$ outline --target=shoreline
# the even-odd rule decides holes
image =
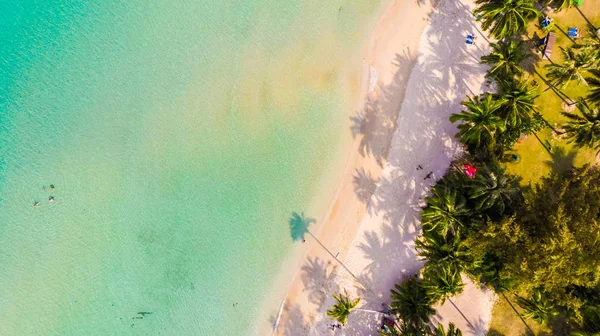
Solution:
[[[329,203],[323,219],[319,221],[314,234],[340,260],[344,260],[366,214],[369,201],[375,190],[375,184],[360,187],[361,181],[356,178],[357,174],[371,181],[377,181],[382,174],[395,127],[389,127],[390,123],[394,125],[404,98],[404,93],[408,79],[415,65],[419,42],[428,22],[427,18],[434,7],[429,1],[422,4],[409,0],[392,0],[383,6],[371,30],[361,66],[360,95],[356,104],[356,109],[363,117],[359,132],[354,138],[333,198]],[[340,265],[317,243],[307,236],[307,243],[301,256],[292,271],[294,275],[288,286],[282,306],[281,317],[276,335],[297,335],[307,333],[326,297],[315,293],[303,294],[314,289],[318,292],[325,294],[330,277],[335,274],[332,269]],[[304,272],[324,272],[322,281],[303,278]],[[377,82],[373,92],[369,92],[372,67],[377,72]],[[398,63],[399,54],[407,57],[407,63]],[[392,93],[387,90],[393,84],[397,85],[398,91]],[[365,189],[358,198],[356,190],[356,180],[361,190]],[[365,139],[370,142],[374,136],[376,144],[365,145]],[[271,316],[272,323],[277,317],[278,312]],[[370,117],[378,120],[371,124]],[[380,134],[382,128],[386,128],[384,134]]]
[[[453,0],[438,3],[420,39],[416,65],[412,70],[397,121],[390,152],[367,213],[353,241],[344,263],[360,280],[360,284],[349,281],[348,272],[341,268],[330,282],[324,296],[325,300],[310,331],[310,335],[329,335],[327,327],[331,321],[326,315],[326,310],[335,303],[331,294],[342,292],[353,298],[361,297],[361,308],[373,311],[390,302],[390,288],[419,271],[425,263],[415,254],[414,241],[421,232],[420,215],[423,199],[437,180],[442,177],[454,158],[462,153],[461,145],[454,137],[458,129],[449,120],[449,115],[460,112],[465,95],[475,95],[489,88],[484,84],[487,67],[481,64],[479,58],[490,51],[487,39],[472,14],[475,0]],[[491,320],[491,312],[495,297],[493,292],[480,289],[466,278],[464,291],[441,306],[436,306],[437,314],[431,319],[434,324],[441,323],[446,326],[452,321],[465,335],[484,335]],[[381,316],[372,312],[355,311],[341,332],[348,335],[364,335],[372,333],[380,326]],[[466,34],[476,34],[486,41],[470,46],[464,42]]]

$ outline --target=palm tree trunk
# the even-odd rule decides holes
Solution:
[[[589,21],[589,20],[578,7],[579,6],[574,6],[575,8],[579,13],[585,20],[592,30],[595,37],[600,41],[600,36],[595,32],[597,32],[597,28],[593,25],[593,23]]]
[[[574,100],[567,96],[563,92],[556,88],[556,86],[557,82],[553,83],[549,82],[545,77],[536,70],[534,70],[538,77],[542,79],[542,81],[549,87],[542,92],[545,92],[550,89],[566,104],[568,105],[572,105],[574,101]]]
[[[544,148],[548,153],[549,154],[551,155],[552,154],[550,149],[546,146],[539,137],[536,132],[532,132],[532,133]]]
[[[328,254],[340,264],[356,281],[358,283],[364,288],[366,289],[366,288],[359,280],[335,255],[326,247],[309,231],[308,232],[308,233],[324,250],[328,252]]]
[[[549,123],[543,116],[543,115],[534,109],[533,110],[542,120],[552,131],[558,134],[563,134],[566,132],[560,132],[554,128],[554,126]]]
[[[465,320],[469,326],[472,330],[476,330],[475,326],[473,326],[473,325],[462,312],[455,304],[452,300],[448,298],[448,300],[454,307]]]
[[[519,313],[508,299],[504,293],[505,292],[501,290],[500,293],[513,310],[519,317],[526,327],[531,334],[531,335],[535,335],[535,333],[533,331],[523,318],[520,313]]]

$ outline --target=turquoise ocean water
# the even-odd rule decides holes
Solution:
[[[254,335],[261,305],[279,304],[265,301],[291,245],[287,222],[292,211],[307,210],[315,196],[331,197],[347,147],[351,97],[358,92],[360,53],[366,30],[381,5],[381,1],[321,0],[143,0],[53,1],[21,0],[0,2],[0,335]]]

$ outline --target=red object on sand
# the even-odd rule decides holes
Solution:
[[[476,168],[468,164],[464,164],[465,170],[465,174],[471,178],[475,178],[475,177],[477,170]]]

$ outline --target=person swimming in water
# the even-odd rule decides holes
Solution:
[[[50,185],[50,189],[52,192],[55,188],[53,184]]]
[[[39,201],[35,201],[33,206],[37,208],[38,207],[40,202]]]
[[[48,200],[50,203],[54,202],[54,197],[52,196],[51,195],[48,199]]]
[[[45,192],[46,188],[45,190],[45,186],[42,187],[42,192]]]

